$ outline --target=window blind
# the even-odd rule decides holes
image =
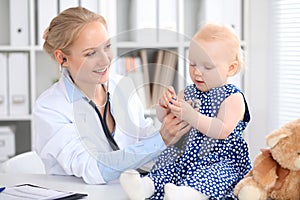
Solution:
[[[274,66],[274,76],[272,88],[273,88],[274,105],[272,109],[273,121],[275,127],[280,126],[289,121],[300,118],[300,0],[272,0],[272,8],[271,17],[273,21],[272,36],[272,48],[271,53]]]

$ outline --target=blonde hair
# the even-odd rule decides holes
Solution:
[[[72,7],[74,8],[69,8],[65,10],[59,14],[54,18],[52,20],[49,26],[45,31],[43,37],[45,41],[43,47],[46,52],[52,57],[54,58],[53,54],[56,49],[60,49],[62,51],[66,54],[70,54],[70,48],[75,40],[78,38],[79,34],[86,24],[97,21],[101,23],[107,28],[106,20],[100,15],[90,11],[88,9],[81,7]]]
[[[243,68],[244,64],[244,56],[239,37],[237,35],[232,27],[222,24],[213,23],[210,23],[203,25],[194,36],[194,39],[198,40],[211,41],[221,41],[225,42],[228,47],[229,48],[225,49],[232,52],[228,52],[234,57],[237,62],[238,68],[237,72],[238,72]]]

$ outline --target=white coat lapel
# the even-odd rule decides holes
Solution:
[[[83,99],[77,101],[73,103],[74,116],[79,136],[81,140],[81,141],[85,146],[89,152],[90,152],[97,157],[98,157],[98,153],[112,151],[112,150],[107,140],[102,128],[101,124],[95,111],[93,107],[87,102]]]

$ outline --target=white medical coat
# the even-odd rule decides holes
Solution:
[[[101,123],[97,114],[93,107],[89,104],[84,95],[72,82],[66,69],[65,68],[63,74],[58,82],[41,94],[37,100],[33,109],[33,123],[35,132],[34,147],[37,152],[43,161],[45,165],[46,172],[50,174],[67,175],[73,175],[78,177],[82,177],[85,182],[91,184],[102,184],[119,177],[120,173],[127,169],[135,169],[143,165],[157,157],[166,147],[159,133],[152,125],[152,120],[144,118],[144,112],[143,107],[135,91],[132,81],[128,78],[117,75],[110,75],[109,81],[109,85],[111,112],[115,120],[114,138],[119,146],[121,150],[113,151],[110,146],[103,131]]]

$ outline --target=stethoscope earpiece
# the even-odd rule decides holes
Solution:
[[[61,62],[59,71],[62,72],[62,68],[65,67],[63,65],[66,61],[67,63],[67,58],[64,57],[62,63]]]

